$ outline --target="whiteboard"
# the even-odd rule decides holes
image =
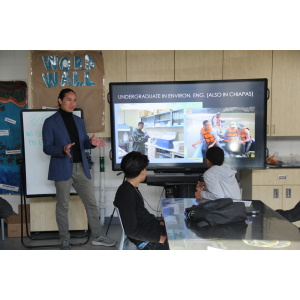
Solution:
[[[43,150],[42,129],[45,119],[57,112],[57,109],[29,109],[21,111],[21,119],[23,147],[23,165],[25,170],[24,173],[25,177],[23,182],[25,183],[25,192],[26,196],[31,197],[55,195],[56,191],[54,181],[47,179],[50,160],[50,156],[45,154]],[[80,117],[83,115],[81,109],[76,109],[73,113]],[[76,193],[72,187],[71,193]]]

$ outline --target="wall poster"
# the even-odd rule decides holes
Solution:
[[[104,65],[102,52],[93,50],[67,51],[58,51],[51,50],[47,51],[31,51],[31,81],[32,109],[41,109],[45,107],[58,108],[57,99],[60,91],[65,88],[70,88],[75,91],[77,100],[77,108],[83,109],[83,115],[88,133],[92,133],[104,131],[104,118],[105,104],[104,81],[105,77],[104,72]]]
[[[21,110],[26,109],[28,100],[27,93],[27,86],[26,82],[20,81],[0,81],[0,194],[20,194],[20,165],[18,162],[22,157],[22,140],[20,116]]]

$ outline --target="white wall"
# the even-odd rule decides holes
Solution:
[[[11,51],[7,50],[0,50],[0,80],[3,81],[12,81],[16,80],[25,81],[28,85],[28,62],[27,55],[28,55],[26,50]]]
[[[15,51],[4,50],[6,51],[0,50],[0,81],[22,80],[29,84],[28,55],[27,51],[19,50]],[[105,216],[109,218],[113,210],[113,202],[116,191],[118,187],[122,182],[123,178],[122,175],[117,176],[117,172],[112,171],[111,162],[109,158],[109,152],[111,148],[110,138],[105,138],[107,146],[104,151],[105,160],[104,191],[105,191],[104,195],[106,203]],[[140,190],[144,197],[151,206],[156,209],[162,192],[162,187],[156,187],[148,186],[145,184],[140,184]],[[99,201],[100,194],[99,190],[101,190],[100,183],[100,172],[99,159],[100,153],[98,148],[92,150],[92,160],[95,164],[93,168],[95,172],[94,174],[95,184],[95,194],[98,203]],[[16,196],[4,195],[4,198],[10,202],[15,212],[18,212],[18,205],[20,202],[20,196]],[[147,204],[145,204],[150,213],[157,214],[149,208]],[[30,199],[27,199],[27,203],[30,203]],[[29,108],[31,103],[29,98]]]

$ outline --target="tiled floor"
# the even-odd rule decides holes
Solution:
[[[60,244],[60,240],[54,236],[44,235],[37,237],[39,239],[31,239],[27,237],[22,238],[7,238],[7,234],[5,234],[5,240],[0,239],[0,250],[59,250]],[[116,245],[112,247],[96,246],[92,245],[91,240],[86,237],[78,238],[78,236],[71,238],[72,250],[118,250],[121,233],[121,228],[120,224],[111,224],[110,228],[108,232],[108,237],[117,241]],[[105,234],[107,230],[107,224],[103,228],[103,233]]]

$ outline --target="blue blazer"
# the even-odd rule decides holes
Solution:
[[[72,174],[73,166],[73,159],[66,155],[63,151],[63,146],[72,143],[69,136],[68,132],[61,115],[58,111],[56,113],[46,119],[43,125],[42,133],[43,141],[43,149],[44,153],[51,156],[48,175],[48,180],[61,181],[69,180]],[[91,180],[91,176],[88,161],[85,153],[85,149],[89,149],[94,148],[91,143],[86,131],[85,123],[84,123],[83,119],[73,114],[73,117],[78,131],[80,144],[80,149],[82,158],[82,162],[87,176]]]

